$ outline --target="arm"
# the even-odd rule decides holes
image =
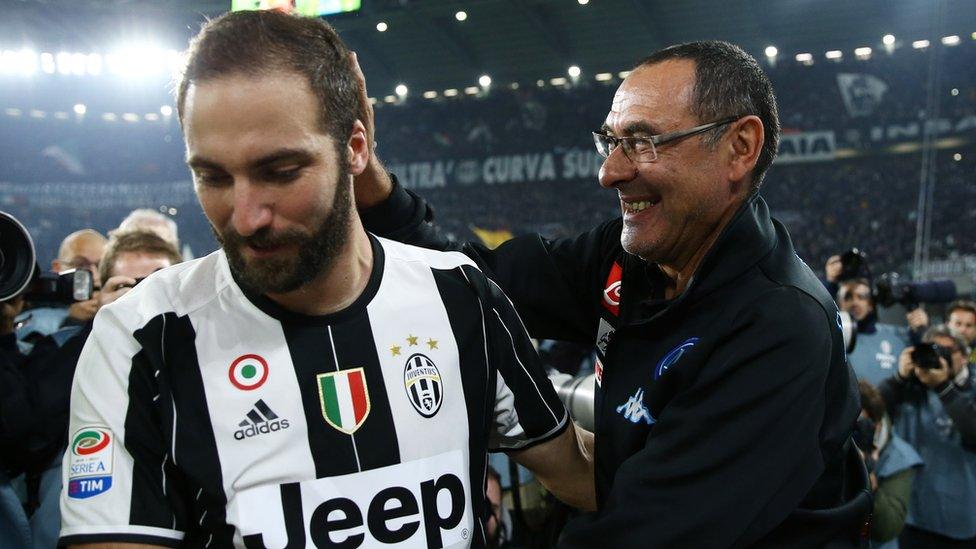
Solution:
[[[841,485],[827,486],[811,497],[815,485],[829,465],[834,472],[857,414],[856,391],[844,362],[840,333],[833,332],[826,314],[807,297],[784,288],[768,299],[760,299],[741,313],[723,340],[717,341],[706,362],[660,411],[643,449],[625,461],[618,470],[602,511],[576,524],[565,533],[564,548],[649,546],[718,547],[743,546],[755,543],[800,506],[824,508],[836,505]]]
[[[169,498],[181,498],[173,482],[175,472],[166,461],[167,449],[157,408],[149,396],[159,393],[153,367],[133,333],[143,321],[137,318],[126,321],[132,313],[116,304],[100,310],[79,358],[71,391],[68,447],[63,463],[61,505],[61,545],[126,543],[176,547],[181,544],[183,519]]]
[[[585,439],[592,441],[593,435],[574,424],[572,428],[568,428],[555,438],[523,450],[510,452],[510,456],[533,473],[546,488],[564,502],[574,507],[589,511],[596,510],[593,464],[591,451],[587,451]]]
[[[949,380],[945,386],[936,389],[942,404],[953,421],[956,428],[960,433],[963,445],[972,449],[976,449],[976,400],[971,392],[964,392]]]
[[[551,492],[568,504],[588,510],[596,509],[592,451],[592,435],[574,424],[559,400],[537,354],[514,309],[499,287],[471,267],[465,272],[483,301],[487,336],[489,340],[489,359],[496,371],[496,395],[494,403],[495,427],[489,441],[489,448],[508,451],[515,460],[530,469]]]
[[[907,469],[896,474],[881,480],[877,490],[874,495],[875,499],[871,529],[871,539],[878,542],[883,542],[893,539],[899,535],[903,529],[910,499],[912,482],[915,475],[914,469]]]

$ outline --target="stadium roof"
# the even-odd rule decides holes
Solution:
[[[585,78],[598,73],[624,71],[645,55],[665,45],[697,39],[723,39],[739,44],[760,58],[768,45],[775,45],[781,57],[791,59],[796,53],[809,52],[819,61],[827,50],[841,50],[850,55],[856,47],[882,48],[882,35],[894,34],[897,46],[928,38],[934,45],[944,35],[960,35],[963,41],[976,39],[976,1],[963,0],[741,0],[734,2],[714,0],[590,0],[584,5],[575,0],[365,0],[360,13],[330,18],[341,34],[360,57],[373,95],[391,94],[397,84],[406,83],[412,93],[477,85],[480,75],[490,75],[494,83],[527,82],[563,76],[572,64],[580,67]],[[121,41],[150,39],[161,47],[181,49],[205,16],[216,16],[229,8],[230,1],[156,0],[0,0],[0,48],[68,49],[76,51],[102,51]],[[378,33],[376,24],[383,21],[389,28]],[[467,13],[464,22],[455,17],[460,9]]]

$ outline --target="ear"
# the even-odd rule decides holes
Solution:
[[[762,121],[756,115],[750,115],[733,122],[728,134],[729,142],[730,161],[728,167],[728,181],[739,182],[746,180],[754,169],[761,153],[765,135]]]
[[[346,145],[346,151],[350,172],[354,176],[359,175],[364,171],[369,161],[371,153],[369,149],[366,129],[362,122],[357,119],[354,123],[349,139]]]

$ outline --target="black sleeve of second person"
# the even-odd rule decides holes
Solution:
[[[517,237],[492,250],[477,242],[453,242],[433,223],[433,210],[422,198],[401,186],[394,177],[394,188],[390,197],[382,203],[361,213],[365,227],[375,234],[405,243],[433,249],[460,251],[471,257],[487,275],[499,285],[513,302],[532,337],[591,343],[595,337],[598,314],[599,293],[619,246],[620,219],[612,220],[574,238],[548,240],[534,234]]]

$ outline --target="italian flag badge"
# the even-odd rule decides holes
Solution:
[[[363,368],[355,368],[330,373],[318,374],[317,378],[322,414],[327,423],[341,432],[351,435],[359,429],[368,415],[370,408],[370,401]]]

